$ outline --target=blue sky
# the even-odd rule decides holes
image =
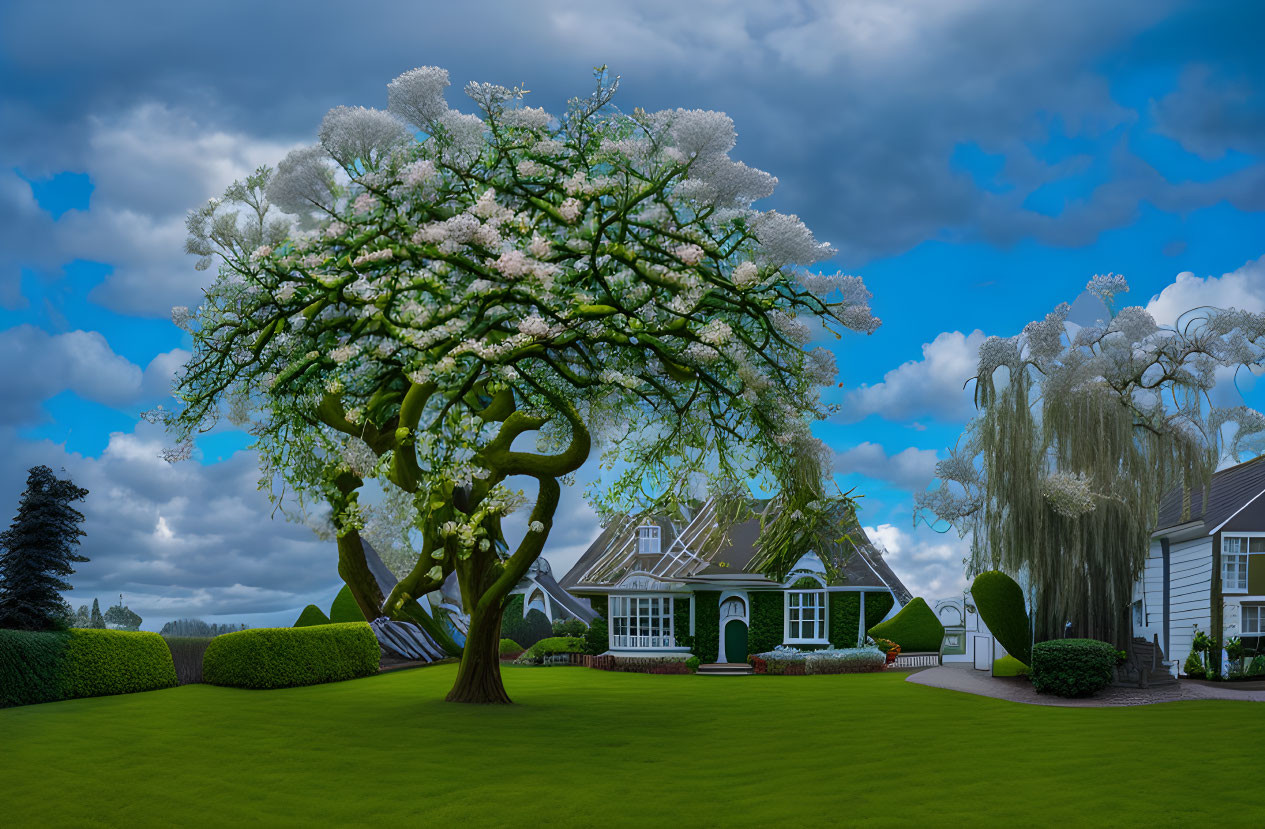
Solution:
[[[326,604],[338,586],[332,544],[271,512],[243,435],[225,430],[204,437],[196,461],[170,468],[156,458],[165,438],[138,415],[164,400],[190,342],[168,319],[171,305],[196,305],[206,278],[183,253],[183,216],[230,181],[312,139],[324,111],[337,104],[384,106],[387,81],[417,65],[444,65],[458,88],[468,79],[529,86],[531,104],[555,111],[588,88],[590,67],[604,63],[623,77],[621,107],[724,109],[740,132],[734,157],[779,176],[778,191],[758,206],[797,213],[840,253],[829,266],[865,277],[882,328],[838,342],[843,415],[817,428],[838,455],[839,482],[862,495],[863,519],[914,593],[948,595],[960,588],[964,542],[911,523],[912,494],[931,482],[935,460],[955,441],[971,411],[967,379],[982,336],[1012,334],[1062,301],[1072,301],[1094,273],[1121,272],[1133,287],[1126,299],[1163,314],[1204,303],[1265,309],[1265,62],[1257,43],[1265,18],[1261,4],[1143,2],[1036,4],[976,0],[969,2],[640,3],[426,4],[378,2],[358,4],[354,22],[336,4],[308,3],[300,16],[277,4],[9,4],[0,11],[0,334],[7,397],[0,401],[0,508],[12,510],[29,465],[62,467],[90,491],[84,552],[93,559],[75,578],[74,604],[123,593],[150,627],[185,614],[255,623],[284,622],[309,600]],[[599,529],[574,491],[547,553],[564,571]]]

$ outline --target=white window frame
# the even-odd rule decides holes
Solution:
[[[1236,533],[1232,534],[1223,534],[1221,545],[1221,582],[1222,594],[1246,594],[1248,590],[1248,571],[1250,556],[1264,554],[1265,550],[1251,552],[1252,541],[1256,541],[1258,546],[1265,546],[1265,534],[1257,533]],[[1235,552],[1225,551],[1230,541],[1234,542]]]
[[[676,648],[674,625],[674,597],[669,594],[639,594],[635,595],[611,595],[608,600],[608,608],[610,616],[609,631],[609,645],[612,650],[660,650]]]
[[[661,555],[661,530],[659,526],[652,524],[646,524],[637,527],[637,555],[642,556]]]
[[[1240,634],[1244,636],[1265,636],[1265,605],[1257,604],[1243,604],[1240,610]],[[1247,618],[1249,610],[1253,611],[1256,618],[1256,627],[1250,630],[1248,629]]]
[[[823,585],[816,589],[788,589],[784,591],[784,633],[783,642],[787,644],[829,644],[828,636],[827,593]],[[798,623],[799,628],[798,632],[802,634],[804,625],[809,622],[819,636],[810,637],[792,636],[792,614],[796,617],[794,621]],[[805,618],[803,610],[811,610],[814,618]],[[806,597],[813,597],[811,605],[805,606],[804,601]]]

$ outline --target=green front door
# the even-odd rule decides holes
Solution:
[[[724,641],[726,661],[730,663],[746,663],[748,655],[748,626],[740,620],[731,620],[726,624]]]

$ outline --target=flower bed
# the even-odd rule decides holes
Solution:
[[[678,656],[644,657],[629,657],[606,654],[598,656],[586,656],[581,664],[586,664],[593,669],[621,672],[634,672],[656,674],[689,674],[693,672],[688,662],[690,658],[689,653]]]
[[[756,674],[787,675],[832,674],[879,671],[883,669],[887,661],[887,655],[877,647],[872,647],[803,651],[793,648],[780,647],[768,652],[750,655],[749,660]]]

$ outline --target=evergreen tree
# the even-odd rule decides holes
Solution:
[[[86,628],[90,627],[91,619],[91,613],[88,605],[85,604],[80,606],[76,613],[72,626],[78,628]]]
[[[65,626],[65,604],[59,592],[73,588],[62,579],[74,572],[73,563],[89,560],[73,551],[84,532],[78,527],[84,516],[70,505],[84,499],[89,492],[67,480],[58,479],[49,467],[40,465],[29,469],[27,486],[21,498],[17,514],[9,529],[0,535],[0,627],[39,630]]]
[[[133,631],[138,630],[144,619],[124,605],[122,594],[120,594],[118,605],[108,608],[103,617],[105,622],[117,629]]]
[[[88,627],[96,629],[105,629],[106,625],[102,614],[100,610],[98,600],[94,598],[91,611],[90,622]]]

